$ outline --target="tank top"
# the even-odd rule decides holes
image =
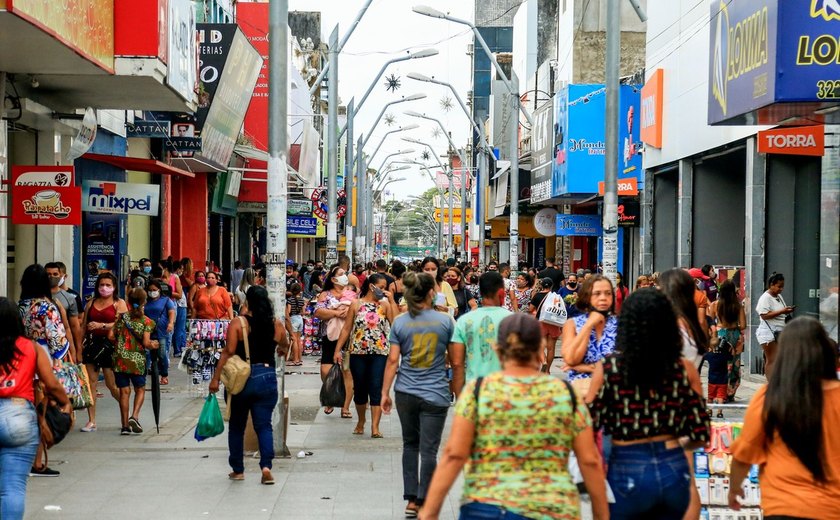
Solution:
[[[116,304],[111,305],[101,310],[97,309],[94,300],[88,312],[88,322],[93,322],[110,324],[116,322]],[[96,329],[90,332],[94,336],[100,336],[107,337],[109,332],[107,329]]]
[[[252,321],[252,316],[243,316],[248,321],[250,364],[266,364],[272,367],[275,367],[275,351],[276,343],[274,340],[274,329],[273,327],[268,331],[255,332],[251,325]],[[240,339],[236,348],[236,354],[245,361],[246,358],[244,340]]]
[[[18,337],[15,342],[17,352],[8,368],[8,372],[0,368],[0,398],[22,398],[34,403],[34,380],[36,368],[36,358],[37,354],[31,340],[25,337]]]
[[[390,325],[384,310],[378,303],[366,302],[360,304],[354,320],[353,334],[348,350],[350,354],[358,355],[365,354],[388,355],[390,348],[388,341],[390,333]]]
[[[290,316],[294,316],[301,315],[304,307],[305,306],[305,302],[303,298],[299,296],[295,297],[293,296],[289,298],[288,302],[290,306]]]

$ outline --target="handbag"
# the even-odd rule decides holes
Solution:
[[[226,389],[229,395],[234,395],[239,394],[244,388],[247,382],[251,372],[249,342],[248,336],[247,323],[243,316],[236,317],[242,326],[246,360],[244,360],[238,355],[234,355],[230,357],[222,368],[220,378]]]
[[[53,371],[56,378],[64,389],[75,410],[79,410],[89,408],[93,403],[90,381],[83,365],[63,361],[58,365],[53,365]]]
[[[71,415],[65,413],[55,404],[51,403],[48,399],[44,399],[37,407],[41,441],[47,450],[62,441],[69,432],[72,426],[73,419]]]

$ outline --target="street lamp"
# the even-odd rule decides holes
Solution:
[[[419,128],[418,124],[411,124],[397,129],[386,132],[383,136],[373,153],[368,157],[368,161],[372,161],[375,156],[381,147],[388,135],[399,132],[411,130]]]
[[[390,106],[401,103],[419,100],[427,98],[425,93],[416,93],[397,100],[392,101],[385,104],[376,120],[368,132],[367,137],[363,141],[362,148],[364,148],[373,132],[388,108]]]
[[[371,191],[374,192],[380,189],[382,184],[388,175],[393,172],[405,170],[411,167],[408,165],[404,165],[391,167],[390,164],[384,171],[378,172],[372,177],[371,181],[371,185],[378,183],[376,187]]]
[[[510,80],[491,51],[475,24],[467,20],[457,18],[427,6],[415,6],[412,11],[429,17],[443,19],[470,27],[476,39],[495,68],[498,76],[506,86],[511,96],[511,125],[509,125],[510,154],[510,191],[511,195],[510,210],[510,266],[513,271],[518,271],[519,251],[519,185],[518,118],[513,115],[521,110],[528,122],[533,126],[533,119],[522,104],[518,93],[518,79],[512,70]]]

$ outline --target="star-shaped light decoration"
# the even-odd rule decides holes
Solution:
[[[386,91],[390,90],[394,92],[401,87],[400,79],[392,73],[390,76],[386,76],[386,83],[385,81]]]
[[[388,113],[384,115],[384,121],[385,125],[390,126],[388,127],[393,126],[396,122],[394,114]]]
[[[437,127],[436,127],[432,130],[432,134],[433,138],[437,139],[443,136],[441,129]]]
[[[440,101],[440,108],[446,112],[450,112],[453,108],[453,103],[452,98],[448,96],[444,96]]]
[[[425,150],[421,153],[421,157],[424,162],[429,161],[431,157],[429,152],[426,150]]]

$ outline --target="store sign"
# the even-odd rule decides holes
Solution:
[[[836,28],[840,19],[840,2],[833,0],[792,1],[772,0],[715,0],[711,6],[708,123],[713,124],[780,124],[784,120],[801,118],[826,123],[840,121],[840,112],[822,115],[825,109],[840,105],[840,34]],[[807,106],[786,106],[787,103],[813,103]]]
[[[434,208],[434,221],[439,222],[443,221],[448,223],[449,219],[449,207],[442,208]],[[463,215],[462,208],[457,206],[452,211],[453,223],[462,221]],[[467,220],[468,222],[472,220],[472,209],[467,207]]]
[[[576,215],[558,214],[556,222],[556,235],[561,236],[600,236],[602,233],[601,216],[597,215]]]
[[[287,233],[293,235],[316,236],[318,229],[318,219],[314,217],[299,217],[287,216]]]
[[[626,201],[618,203],[618,222],[619,226],[632,227],[638,227],[640,224],[640,204],[636,201]]]
[[[59,40],[89,61],[112,73],[114,65],[114,0],[58,1],[30,0],[8,0],[7,10],[41,28],[45,32]]]
[[[530,201],[534,203],[543,201],[551,198],[551,191],[552,169],[554,162],[555,129],[554,124],[554,104],[550,100],[535,111],[534,116],[534,125],[532,130],[531,149],[531,180]]]
[[[293,216],[301,216],[308,217],[312,216],[312,201],[308,200],[294,199],[289,199],[287,202],[287,214]]]
[[[17,225],[22,224],[45,225],[81,225],[81,189],[77,187],[53,187],[26,185],[12,185],[12,223]]]
[[[664,69],[657,69],[646,82],[641,91],[640,137],[641,141],[656,148],[662,148],[663,122],[663,107],[664,73]]]
[[[629,178],[618,181],[618,196],[634,196],[638,195],[638,184],[636,178]],[[605,193],[605,183],[601,180],[598,184],[598,194],[602,197]]]
[[[556,94],[554,106],[555,114],[554,121],[555,135],[554,158],[552,170],[552,197],[564,197],[571,198],[588,196],[597,192],[599,181],[603,181],[603,174],[605,167],[605,100],[606,88],[601,85],[570,85]],[[619,168],[616,172],[619,182],[633,179],[640,185],[643,181],[643,176],[639,123],[635,120],[640,111],[640,88],[632,85],[621,85],[619,92],[619,107],[620,113],[619,138],[621,145],[619,151]]]
[[[267,152],[268,134],[268,103],[269,51],[269,4],[262,2],[236,2],[236,20],[250,43],[263,58],[256,85],[253,90],[244,122],[244,133],[252,137],[256,147]]]
[[[99,275],[105,272],[113,273],[119,281],[121,278],[121,258],[126,246],[125,219],[117,215],[87,214],[84,220],[83,235],[84,253],[83,282],[82,293],[85,298],[93,294],[96,288],[95,284]]]
[[[758,132],[758,149],[759,153],[817,156],[824,156],[824,125],[802,127],[780,128]]]
[[[127,214],[151,216],[157,216],[159,212],[160,185],[155,185],[84,180],[83,185],[83,210],[87,212],[115,214]]]
[[[93,108],[87,107],[84,114],[80,128],[77,134],[71,141],[70,148],[66,158],[67,162],[71,162],[85,154],[91,147],[95,140],[98,126],[96,113]]]
[[[192,2],[188,0],[169,0],[168,41],[167,84],[185,100],[192,100],[195,94],[197,69],[196,64],[196,42],[195,33],[196,27]]]
[[[557,211],[552,208],[544,208],[535,215],[533,219],[534,228],[541,236],[552,236],[556,235]]]
[[[12,166],[11,169],[13,186],[46,186],[63,188],[73,186],[74,182],[74,166]]]
[[[126,123],[126,136],[129,138],[134,137],[157,138],[168,138],[171,133],[171,122],[168,120],[153,121],[155,120],[136,120],[132,123]]]
[[[315,216],[323,220],[327,220],[329,211],[328,200],[328,192],[326,187],[319,187],[321,188],[314,189],[311,198],[313,203],[312,212]],[[344,189],[337,189],[337,203],[338,201],[337,216],[340,218],[344,216],[346,212],[346,193]]]

